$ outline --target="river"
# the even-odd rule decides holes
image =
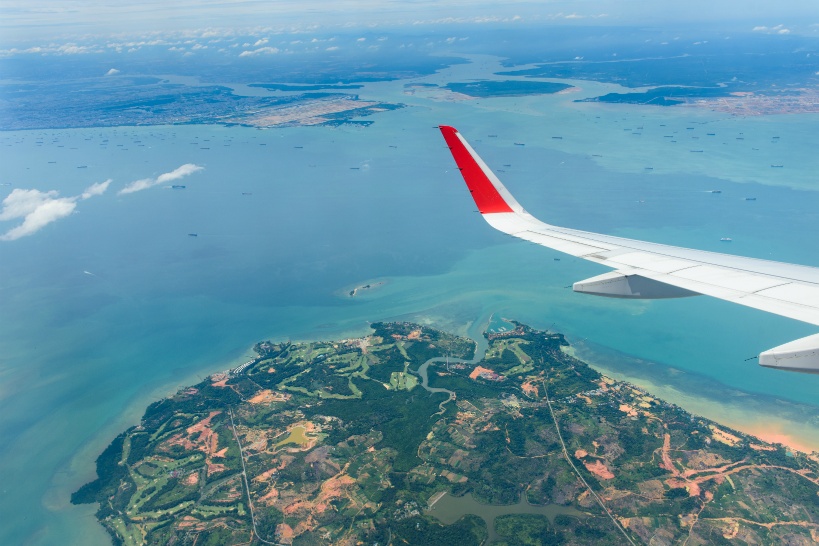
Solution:
[[[500,538],[495,531],[495,519],[500,516],[514,514],[534,514],[546,516],[552,524],[556,515],[566,515],[585,518],[586,514],[573,507],[554,504],[544,505],[532,505],[523,494],[518,503],[511,505],[497,505],[482,503],[474,499],[471,493],[458,497],[446,493],[433,499],[427,512],[445,524],[450,525],[466,515],[473,514],[482,518],[486,524],[488,532],[487,545]],[[456,393],[448,389],[429,387],[428,368],[431,363],[451,363],[476,364],[484,358],[489,343],[484,336],[473,336],[476,346],[474,358],[469,360],[435,357],[424,362],[416,372],[421,377],[421,386],[431,393],[447,393],[449,397],[440,404],[439,415],[444,413],[446,404],[456,398]]]

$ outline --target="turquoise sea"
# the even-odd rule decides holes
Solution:
[[[708,298],[653,302],[624,302],[574,294],[567,285],[606,270],[499,234],[477,215],[436,126],[445,122],[458,128],[530,212],[553,223],[653,241],[819,266],[819,179],[815,145],[819,115],[737,117],[698,108],[664,108],[572,102],[617,86],[575,81],[580,91],[546,96],[457,100],[437,90],[405,94],[404,81],[365,84],[360,97],[407,104],[406,108],[374,115],[371,127],[310,127],[267,130],[206,125],[10,132],[0,133],[0,193],[2,199],[14,188],[35,188],[73,197],[93,183],[114,179],[106,194],[77,202],[77,211],[30,236],[0,243],[0,503],[2,544],[105,544],[109,540],[93,518],[94,506],[71,507],[68,495],[94,476],[94,459],[118,432],[136,423],[149,402],[247,357],[256,340],[332,338],[366,334],[368,321],[402,318],[419,321],[465,334],[479,335],[493,314],[566,333],[581,355],[613,374],[657,387],[658,394],[712,418],[755,430],[767,427],[819,450],[819,377],[764,370],[748,359],[768,348],[816,332],[814,327]],[[499,68],[494,57],[474,57],[472,61],[414,81],[441,84],[486,76]],[[125,184],[171,171],[188,162],[205,168],[178,182],[184,189],[155,188],[118,196]],[[371,281],[385,283],[351,298],[348,291]],[[3,233],[16,224],[0,221]]]

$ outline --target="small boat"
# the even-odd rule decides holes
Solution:
[[[725,242],[731,242],[732,240],[732,239],[728,237],[724,237],[720,239],[720,241]]]
[[[77,167],[79,169],[84,169],[88,167],[86,165],[82,165]]]
[[[514,145],[517,146],[525,146],[525,143],[521,143],[515,142]]]
[[[171,188],[174,189],[184,189],[187,187],[184,185],[172,185]]]
[[[747,201],[756,201],[757,198],[755,197],[745,197],[744,200]]]
[[[781,164],[771,164],[771,167],[774,168],[782,168],[785,166]]]
[[[191,237],[198,237],[198,234],[196,233],[188,233],[188,236]]]
[[[715,194],[720,194],[722,193],[721,190],[710,190],[710,193]]]

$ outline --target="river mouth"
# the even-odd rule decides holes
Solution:
[[[456,497],[447,492],[432,502],[426,513],[433,516],[445,525],[453,524],[465,515],[475,515],[483,519],[487,526],[488,536],[484,544],[488,545],[503,538],[495,532],[495,519],[501,516],[510,515],[531,514],[545,516],[553,526],[556,515],[562,515],[581,518],[588,517],[587,513],[582,512],[573,507],[554,504],[544,505],[531,505],[523,494],[517,504],[509,505],[497,505],[481,503],[468,493],[461,497]]]

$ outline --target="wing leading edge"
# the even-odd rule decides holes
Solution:
[[[542,222],[526,212],[458,131],[450,126],[439,126],[440,130],[483,218],[494,228],[519,238],[613,268],[612,272],[574,283],[573,291],[609,297],[651,299],[684,297],[703,294],[819,326],[819,268],[683,248],[611,236],[555,226]],[[758,362],[767,367],[819,374],[819,334],[788,343],[761,353]]]

